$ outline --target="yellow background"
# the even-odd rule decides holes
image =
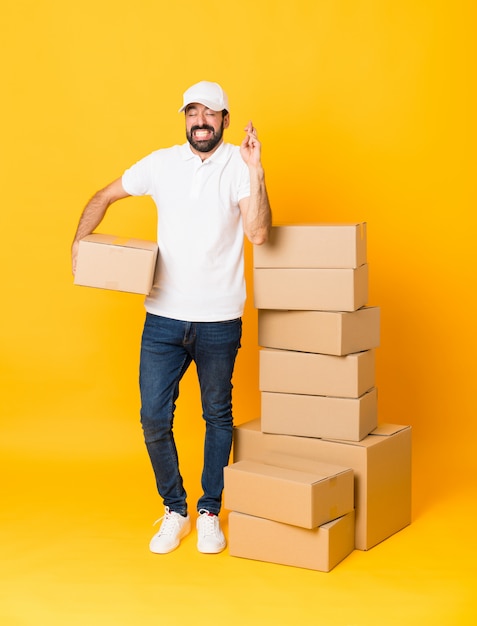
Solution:
[[[1,372],[2,552],[6,566],[0,574],[0,624],[154,624],[206,619],[231,623],[356,625],[417,623],[438,625],[474,623],[476,476],[476,276],[476,3],[472,0],[310,0],[190,4],[140,0],[135,2],[3,0],[0,16],[2,115],[0,178],[2,192],[0,264],[2,281]],[[146,552],[153,520],[161,514],[140,432],[137,382],[138,350],[144,315],[141,296],[73,287],[68,252],[82,207],[93,193],[151,150],[184,141],[183,117],[177,113],[184,88],[201,79],[219,81],[230,95],[231,123],[226,140],[238,143],[250,117],[259,131],[275,223],[367,221],[371,304],[381,305],[382,327],[376,366],[380,421],[413,425],[413,525],[366,554],[355,552],[329,575],[231,558],[226,552],[211,559],[197,556],[192,535],[177,552],[159,560]],[[191,509],[199,493],[202,429],[197,383],[191,370],[184,381],[175,422]],[[245,333],[234,382],[236,423],[259,416],[257,328],[251,293],[251,247],[246,248],[249,299],[244,317]],[[114,205],[99,230],[123,236],[154,238],[155,216],[152,200],[137,197]]]

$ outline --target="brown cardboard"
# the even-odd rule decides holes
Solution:
[[[377,405],[377,389],[373,388],[358,398],[346,398],[310,395],[267,392],[261,392],[261,427],[263,432],[270,433],[355,441],[360,441],[377,427],[378,414]]]
[[[364,307],[352,312],[332,311],[287,311],[259,309],[258,314],[258,341],[261,346],[265,347],[298,351],[311,352],[341,356],[378,347],[380,342],[380,307]]]
[[[341,397],[352,398],[357,398],[375,386],[375,350],[370,350],[345,356],[338,356],[282,350],[268,349],[261,349],[259,355],[259,387],[261,391]]]
[[[156,263],[158,247],[155,242],[129,238],[122,238],[111,235],[95,233],[80,240],[74,284],[79,285],[148,295],[152,287]]]
[[[368,299],[368,265],[364,264],[355,269],[301,269],[279,268],[254,268],[254,304],[257,309],[341,311],[354,311],[365,305]]]
[[[224,469],[224,506],[231,510],[306,528],[314,528],[353,510],[354,505],[353,482],[353,472],[349,468],[281,455],[273,455],[267,463],[243,460],[228,466]]]
[[[230,512],[229,517],[229,552],[231,556],[310,569],[327,573],[354,550],[354,512],[349,513],[337,519],[310,530],[236,512]]]
[[[367,238],[366,223],[353,223],[351,224],[304,224],[276,226],[272,228],[268,242],[259,246],[254,246],[254,266],[268,268],[355,268],[367,262],[366,252]]]
[[[314,438],[262,433],[259,418],[234,428],[234,461],[240,461],[246,459],[263,462],[277,453],[313,459],[328,463],[332,463],[352,468],[355,476],[355,501],[356,523],[355,548],[362,550],[367,550],[408,525],[411,521],[411,426],[381,424],[367,437],[359,442],[349,442],[326,440]]]

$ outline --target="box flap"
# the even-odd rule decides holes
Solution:
[[[267,453],[263,463],[271,466],[280,467],[297,471],[316,474],[324,478],[340,474],[351,470],[351,468],[339,465],[302,457],[295,456],[282,453],[269,451]]]
[[[156,242],[147,240],[125,237],[121,237],[114,235],[99,233],[93,233],[80,240],[82,241],[115,246],[151,250],[156,250],[158,246]]]
[[[370,434],[370,436],[391,436],[395,434],[400,431],[410,428],[409,425],[383,424],[378,424],[377,428],[373,430]]]
[[[312,485],[330,479],[337,474],[331,469],[331,465],[327,471],[326,464],[322,464],[321,468],[317,468],[316,472],[311,466],[309,471],[288,466],[278,465],[273,465],[267,462],[263,463],[254,461],[242,460],[233,464],[227,468],[227,472],[234,471],[246,472],[248,474],[252,474],[258,477],[264,477],[301,484]]]
[[[257,432],[261,432],[261,419],[259,418],[255,418],[255,419],[239,424],[235,424],[234,428],[236,429],[240,428],[242,430],[247,430]]]
[[[347,445],[365,448],[369,448],[378,444],[385,437],[389,438],[400,432],[411,428],[407,425],[381,424],[368,435],[359,441],[355,441],[345,440],[327,437],[323,437],[321,441],[328,441],[332,443],[338,443],[343,445]]]
[[[316,227],[321,228],[329,227],[332,228],[338,227],[341,228],[343,227],[366,226],[367,222],[295,222],[293,223],[279,222],[275,224],[274,223],[274,227],[301,228],[305,227],[310,228]]]

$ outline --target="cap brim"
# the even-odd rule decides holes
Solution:
[[[197,98],[197,99],[191,101],[184,104],[178,111],[180,113],[184,111],[190,104],[197,103],[201,104],[214,111],[218,112],[223,111],[224,107],[219,105],[215,102],[213,102],[209,100]]]

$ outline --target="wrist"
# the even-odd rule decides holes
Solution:
[[[248,165],[250,174],[252,175],[252,174],[262,179],[264,178],[264,170],[262,165],[260,162],[257,164],[253,164],[249,163]]]

